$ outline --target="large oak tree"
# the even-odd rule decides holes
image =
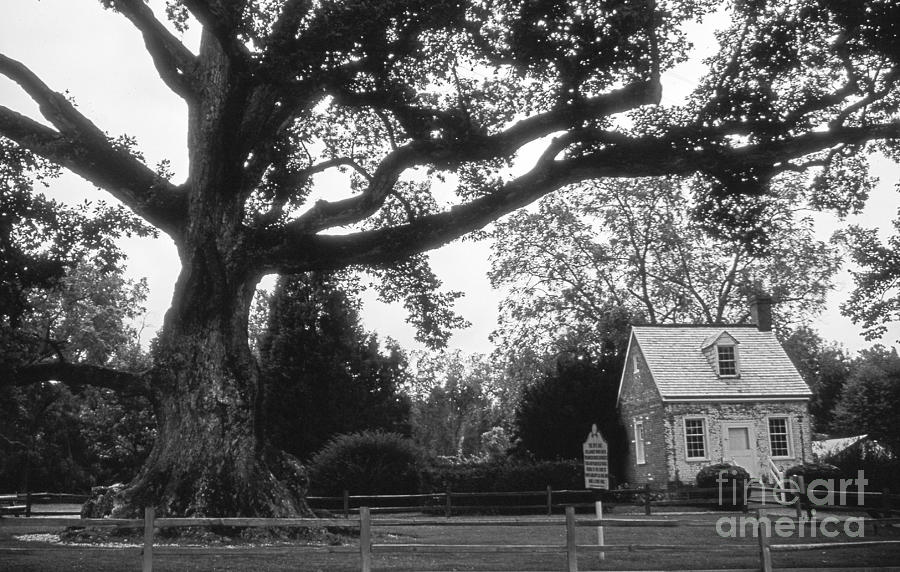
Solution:
[[[396,266],[388,283],[413,288],[418,253],[456,239],[566,185],[598,178],[702,174],[710,182],[704,215],[724,230],[756,223],[732,206],[766,191],[766,182],[781,171],[813,168],[822,175],[820,201],[840,201],[852,190],[855,173],[845,165],[874,142],[893,149],[900,134],[897,118],[900,8],[893,0],[743,0],[725,3],[731,21],[690,102],[677,108],[660,105],[664,73],[685,57],[688,41],[680,27],[718,6],[713,0],[381,0],[181,0],[168,2],[169,25],[143,0],[103,0],[134,25],[165,84],[188,104],[189,173],[181,183],[148,167],[126,139],[111,138],[64,95],[65,86],[49,86],[23,63],[0,55],[0,72],[18,84],[39,106],[46,124],[0,106],[0,135],[76,173],[111,194],[174,241],[183,267],[148,372],[133,373],[50,363],[18,372],[20,379],[52,378],[139,387],[153,398],[159,437],[142,471],[124,493],[122,511],[153,503],[161,514],[288,516],[304,511],[299,467],[266,447],[260,431],[258,371],[247,341],[248,311],[256,283],[266,273],[294,273],[362,265]],[[514,175],[505,168],[525,145],[540,141],[545,149]],[[346,188],[314,188],[317,174],[342,169],[350,171]],[[189,50],[173,30],[186,25],[203,27],[199,49]],[[435,196],[429,183],[443,179],[456,192]],[[408,302],[415,310],[428,306],[421,290]]]

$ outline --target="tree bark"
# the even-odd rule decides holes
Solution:
[[[256,283],[255,278],[241,275],[220,249],[209,243],[182,254],[185,263],[162,333],[154,349],[155,360],[151,378],[151,392],[157,420],[158,434],[155,445],[138,478],[123,492],[122,512],[130,514],[151,505],[162,515],[245,516],[296,516],[308,512],[303,499],[307,482],[302,465],[282,453],[268,450],[263,438],[259,405],[260,395],[258,369],[247,342],[247,314]]]

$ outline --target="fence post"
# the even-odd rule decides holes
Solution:
[[[602,501],[595,501],[595,514],[596,518],[602,522],[603,514],[602,505]],[[598,546],[605,546],[604,527],[601,525],[597,527],[598,539]],[[599,555],[601,561],[605,561],[605,552],[600,552]]]
[[[798,522],[802,519],[804,500],[805,489],[804,484],[804,479],[803,475],[797,475],[798,479],[797,484],[798,491],[797,502],[795,507],[796,513],[796,517]]]
[[[152,560],[154,533],[155,509],[152,507],[146,507],[144,513],[144,533],[142,567],[142,572],[152,572],[153,565]]]
[[[371,572],[371,532],[370,511],[369,507],[360,507],[360,542],[361,568],[362,572]]]
[[[742,512],[747,513],[749,512],[749,489],[751,485],[751,481],[740,480],[741,491]],[[764,496],[764,492],[761,494]]]
[[[650,485],[645,483],[644,490],[644,507],[645,515],[651,515],[651,504]]]
[[[879,513],[877,512],[874,513],[874,518],[877,522],[873,522],[873,531],[875,536],[879,536],[879,526],[877,520],[880,518],[890,518],[892,515],[890,511],[891,504],[889,494],[889,489],[883,488],[881,495],[881,500],[880,504],[883,511]],[[864,499],[863,504],[868,504]]]
[[[547,517],[552,516],[552,490],[551,485],[548,485],[546,490],[547,512]]]
[[[761,519],[762,517],[761,513],[758,509],[756,512],[757,518],[757,533],[760,549],[760,562],[762,572],[773,572],[773,567],[768,535],[766,534],[767,530],[764,530]]]
[[[343,505],[344,517],[349,520],[349,491],[345,489],[343,492]]]
[[[446,500],[445,509],[445,517],[450,518],[452,514],[452,493],[451,488],[448,484],[445,491],[445,502]]]
[[[565,514],[566,518],[566,539],[567,561],[567,568],[568,572],[577,572],[578,568],[577,561],[576,534],[575,521],[575,508],[567,505]]]

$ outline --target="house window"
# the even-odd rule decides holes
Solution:
[[[643,422],[639,421],[635,421],[634,426],[636,461],[637,464],[646,464],[645,453],[645,448],[643,426]]]
[[[785,418],[769,418],[769,434],[771,454],[774,457],[790,457],[788,435],[788,420]]]
[[[707,457],[706,448],[706,441],[705,420],[701,418],[684,419],[686,455],[688,459],[704,459]]]
[[[718,359],[718,368],[720,376],[736,376],[738,372],[737,367],[737,361],[736,350],[734,346],[717,345]]]

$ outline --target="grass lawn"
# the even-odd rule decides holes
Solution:
[[[674,544],[696,547],[696,551],[679,552],[663,551],[608,552],[603,562],[596,553],[579,554],[579,570],[655,570],[743,568],[759,568],[758,541],[754,538],[723,538],[716,533],[715,522],[721,516],[742,516],[734,513],[661,517],[705,523],[702,527],[605,528],[607,545],[652,544]],[[154,548],[154,571],[240,571],[299,570],[304,572],[359,570],[358,538],[348,538],[342,547],[281,545],[261,548],[244,547],[219,549],[158,547]],[[16,535],[40,530],[36,518],[18,527],[0,526],[0,570],[33,571],[63,570],[104,571],[141,570],[140,548],[85,548],[16,540]],[[538,527],[488,526],[374,526],[373,541],[378,544],[537,544],[564,546],[565,530],[562,524]],[[372,567],[376,570],[514,570],[529,571],[565,569],[565,553],[490,553],[466,554],[461,546],[460,551],[443,554],[374,552]],[[775,568],[841,569],[851,566],[887,566],[900,564],[900,545],[773,553]],[[869,525],[863,538],[847,538],[843,533],[832,541],[900,540],[900,528],[881,527],[877,538]],[[824,542],[823,537],[808,538],[808,531],[803,537],[772,537],[772,544]],[[597,536],[594,528],[578,527],[577,544],[596,544]],[[720,551],[711,553],[700,552],[705,547],[716,547]],[[645,518],[629,514],[627,518]]]

